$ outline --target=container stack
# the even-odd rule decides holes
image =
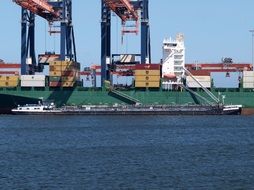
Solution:
[[[138,88],[159,88],[160,86],[160,65],[158,64],[138,64],[140,65],[136,65],[135,72],[135,87]]]
[[[200,85],[201,83],[203,87],[207,88],[211,88],[211,76],[194,76],[197,81],[199,81]],[[201,87],[192,77],[188,76],[187,75],[186,82],[187,86],[190,88],[201,88]]]
[[[8,63],[0,62],[0,75],[3,76],[8,76],[19,75],[21,70],[21,66],[20,64]]]
[[[254,71],[244,71],[243,74],[243,88],[250,89],[250,88],[254,88]]]
[[[79,75],[80,68],[80,64],[76,62],[70,61],[54,61],[49,63],[49,86],[52,87],[74,87],[75,83],[79,80],[80,76]]]
[[[19,83],[19,77],[17,76],[6,76],[0,75],[0,87],[17,87]]]
[[[21,75],[21,87],[45,87],[45,77],[46,79],[45,75]]]
[[[0,87],[17,87],[19,83],[19,76],[18,76],[20,72],[20,64],[6,63],[4,63],[1,59],[0,62]]]

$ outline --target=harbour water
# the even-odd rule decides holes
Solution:
[[[107,189],[253,189],[254,185],[254,116],[248,116],[117,116],[20,116],[2,115],[0,121],[0,189]]]

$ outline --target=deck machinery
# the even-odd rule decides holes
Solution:
[[[121,19],[123,28],[122,31],[122,35],[130,33],[138,34],[139,30],[139,22],[141,25],[141,52],[138,56],[140,56],[140,63],[151,63],[151,52],[150,39],[149,16],[149,0],[101,0],[101,81],[102,85],[105,80],[109,80],[110,76],[110,72],[115,72],[113,64],[119,64],[112,61],[111,46],[111,12],[113,12]],[[135,23],[131,28],[125,24],[128,22],[133,22]],[[114,54],[115,57],[120,55]],[[134,56],[137,56],[136,53]]]
[[[74,33],[72,23],[72,0],[57,0],[59,1],[51,0],[13,0],[16,4],[20,5],[22,9],[21,12],[21,72],[22,75],[30,74],[34,74],[36,72],[41,72],[43,69],[43,65],[49,63],[37,63],[36,59],[35,48],[35,15],[38,15],[48,21],[50,26],[52,26],[52,24],[57,22],[60,23],[60,31],[54,31],[50,30],[50,34],[56,33],[60,33],[61,36],[60,41],[60,53],[58,59],[63,61],[67,59],[70,60],[76,61],[76,53]],[[47,58],[49,55],[44,54]]]

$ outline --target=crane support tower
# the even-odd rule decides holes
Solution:
[[[73,29],[72,20],[72,0],[57,0],[59,1],[51,0],[12,0],[21,7],[21,75],[30,74],[34,74],[34,72],[41,72],[43,68],[43,65],[37,64],[35,50],[35,14],[47,20],[51,26],[55,22],[60,22],[60,31],[51,33],[60,33],[60,55],[59,59],[62,60],[68,59],[76,61],[76,53],[74,33]]]
[[[150,39],[149,16],[149,0],[101,0],[101,79],[102,85],[105,80],[109,80],[110,76],[109,77],[108,65],[112,64],[111,59],[111,12],[114,12],[122,21],[123,26],[128,21],[132,21],[136,22],[136,27],[132,30],[124,28],[123,27],[122,34],[129,33],[138,33],[139,29],[139,22],[141,25],[141,52],[140,50],[141,63],[151,63],[151,50]],[[137,12],[140,11],[140,14]]]

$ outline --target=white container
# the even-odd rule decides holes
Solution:
[[[45,87],[45,80],[33,80],[35,81],[28,80],[25,80],[21,81],[21,87]]]
[[[101,87],[101,76],[97,75],[96,78],[96,87]]]
[[[254,77],[254,71],[243,71],[243,78],[246,77]]]
[[[194,78],[200,82],[210,82],[211,80],[211,76],[194,76]],[[188,76],[187,76],[186,80],[188,81],[186,82],[195,82],[195,81],[192,77]]]
[[[254,83],[243,83],[243,88],[253,88],[254,90]]]
[[[91,75],[87,76],[82,75],[80,78],[81,81],[83,81],[83,87],[92,87],[92,82]]]
[[[203,88],[196,82],[187,82],[187,86],[190,88]],[[203,87],[207,88],[211,88],[211,82],[207,81],[202,81],[204,82],[199,82],[201,83]]]
[[[20,72],[20,69],[18,68],[0,68],[0,71],[16,71]]]
[[[243,77],[243,82],[245,83],[249,83],[253,82],[254,84],[254,76],[252,77],[245,77],[247,76]]]
[[[21,81],[23,81],[24,79],[24,81],[28,80],[33,81],[38,81],[36,80],[40,81],[44,80],[45,82],[45,75],[21,75]]]

